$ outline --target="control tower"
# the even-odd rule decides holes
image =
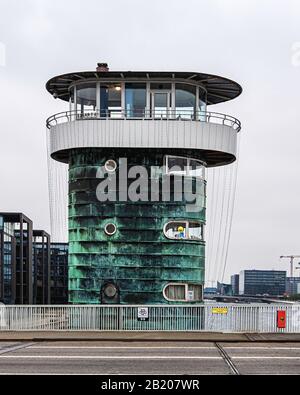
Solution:
[[[206,168],[227,165],[236,160],[237,135],[241,128],[240,122],[232,116],[208,111],[208,106],[236,98],[243,91],[238,83],[222,77],[195,72],[110,71],[106,63],[99,63],[95,71],[75,72],[57,76],[48,81],[46,87],[53,97],[69,103],[69,110],[52,116],[47,121],[50,137],[50,154],[54,160],[68,164],[69,184],[69,302],[73,304],[186,304],[201,303],[203,295],[205,263]]]

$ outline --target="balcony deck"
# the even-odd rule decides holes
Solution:
[[[68,163],[68,151],[77,148],[106,148],[161,149],[167,154],[176,154],[185,150],[193,153],[193,157],[205,160],[208,166],[219,166],[231,163],[236,160],[237,135],[241,128],[240,120],[228,115],[211,112],[183,112],[163,111],[135,113],[120,111],[109,112],[91,111],[80,112],[68,111],[54,115],[47,120],[47,127],[49,131],[51,157],[61,162]]]

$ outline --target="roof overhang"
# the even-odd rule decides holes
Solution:
[[[61,100],[69,101],[69,89],[73,84],[86,81],[97,80],[101,82],[110,81],[137,81],[141,80],[166,81],[171,80],[189,83],[193,83],[196,85],[201,85],[207,92],[207,104],[215,104],[231,100],[239,96],[242,92],[242,87],[236,82],[226,78],[210,74],[191,72],[171,72],[137,71],[109,71],[105,72],[89,71],[83,72],[74,72],[57,76],[49,80],[46,85],[46,89],[53,95],[55,94]]]

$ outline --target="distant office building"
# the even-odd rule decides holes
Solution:
[[[7,304],[31,305],[32,304],[48,304],[50,301],[50,272],[49,268],[50,262],[50,236],[46,232],[33,230],[33,223],[28,217],[21,213],[0,213],[0,300]]]
[[[50,266],[51,286],[50,292],[51,294],[51,304],[68,304],[68,243],[51,243],[51,262]]]
[[[239,295],[239,274],[235,274],[231,276],[231,281],[232,291],[233,295]]]
[[[15,302],[16,295],[15,294],[15,274],[16,266],[15,268],[16,260],[16,241],[13,228],[10,224],[6,223],[3,214],[0,214],[0,301],[6,304]]]
[[[300,294],[300,277],[287,277],[286,280],[286,293],[289,295],[295,295]]]
[[[215,287],[206,287],[204,290],[204,297],[215,296],[217,293],[217,288]]]
[[[34,230],[33,233],[33,304],[50,304],[50,235],[46,232],[42,230]]]
[[[286,288],[286,271],[264,270],[244,270],[240,272],[239,279],[239,295],[273,295],[275,296],[284,295]]]
[[[232,288],[231,284],[226,284],[217,282],[217,294],[227,296],[232,296],[233,294]]]
[[[3,298],[7,303],[16,304],[33,304],[33,283],[32,260],[32,238],[33,236],[32,221],[22,213],[0,213],[2,228],[1,233],[5,236],[3,253],[0,262],[1,282],[6,284],[3,288]]]

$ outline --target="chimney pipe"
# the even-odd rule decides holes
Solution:
[[[96,71],[99,72],[108,72],[109,70],[108,64],[106,63],[98,63],[97,66]]]

